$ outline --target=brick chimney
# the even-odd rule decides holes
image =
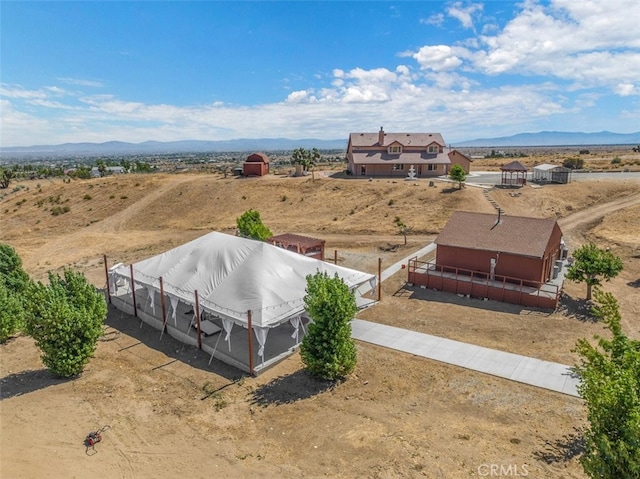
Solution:
[[[382,125],[378,134],[378,142],[380,146],[383,146],[384,144],[384,138],[385,134]]]

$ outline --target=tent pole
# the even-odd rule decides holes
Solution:
[[[133,303],[134,313],[134,317],[138,317],[136,300],[135,287],[133,268],[133,264],[130,264],[130,271],[131,287]]]
[[[251,310],[248,310],[247,314],[248,320],[248,339],[249,361],[249,371],[252,376],[254,375],[253,349],[252,326],[252,319]]]
[[[202,349],[201,329],[200,318],[200,310],[199,303],[198,292],[199,291],[195,290],[195,299],[196,315],[197,327],[198,345],[198,349]]]
[[[382,273],[382,258],[378,258],[378,280],[377,297],[377,301],[381,301],[381,293]]]
[[[162,339],[162,335],[166,332],[167,328],[166,326],[167,320],[166,312],[165,299],[163,283],[163,279],[160,275],[159,279],[160,287],[161,300],[162,312],[163,326],[160,339]]]
[[[106,279],[106,287],[107,291],[108,301],[111,305],[111,296],[109,280],[107,258],[106,254],[103,255],[105,271]]]

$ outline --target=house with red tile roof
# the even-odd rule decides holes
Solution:
[[[448,174],[452,165],[459,164],[468,175],[472,159],[456,150],[447,147],[440,133],[386,133],[382,127],[378,133],[350,133],[347,149],[347,171],[352,175],[358,177],[396,177],[405,178],[409,176],[409,172],[413,171],[416,178],[434,177]]]

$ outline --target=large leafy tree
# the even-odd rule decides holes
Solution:
[[[466,179],[466,175],[464,169],[459,164],[454,164],[451,169],[449,174],[449,178],[454,181],[458,182],[458,188],[461,189],[463,183]]]
[[[337,275],[332,278],[327,273],[319,272],[314,275],[307,276],[306,294],[304,299],[307,312],[313,321],[310,325],[301,345],[300,351],[302,360],[308,370],[313,374],[325,379],[335,380],[344,378],[354,370],[357,362],[357,351],[355,343],[351,335],[351,322],[357,310],[354,294],[350,291],[348,287]]]
[[[86,279],[83,274],[66,269],[62,276],[49,272],[49,286],[39,282],[30,288],[26,312],[26,332],[34,338],[36,345],[41,351],[43,364],[53,373],[62,377],[71,377],[80,374],[94,353],[102,330],[107,311],[104,295],[98,292]]]
[[[257,210],[250,209],[237,218],[236,222],[238,231],[240,236],[251,238],[262,241],[264,241],[273,235],[269,228],[263,224],[260,214]]]
[[[585,452],[581,460],[585,472],[590,478],[619,479],[636,479],[640,477],[640,342],[629,339],[622,331],[618,303],[611,293],[606,293],[596,288],[594,313],[601,319],[612,334],[611,340],[596,336],[598,342],[595,347],[585,339],[578,340],[576,351],[580,356],[580,364],[575,368],[580,377],[578,389],[586,404],[589,427],[585,434]]]
[[[23,300],[25,293],[29,287],[30,281],[29,277],[22,267],[22,261],[14,249],[9,245],[0,242],[0,343],[4,342],[22,328],[24,319]]]
[[[575,282],[584,282],[587,286],[587,292],[586,299],[591,301],[592,295],[592,287],[601,285],[603,279],[607,281],[618,275],[623,268],[622,260],[609,251],[597,247],[594,243],[590,242],[575,250],[573,255],[574,259],[574,263],[569,267],[566,274],[566,278]]]

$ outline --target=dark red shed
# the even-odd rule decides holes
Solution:
[[[272,237],[267,240],[270,244],[320,260],[324,260],[325,240],[318,239],[289,233],[278,235]]]
[[[254,153],[249,155],[246,160],[243,164],[243,176],[263,176],[269,174],[269,165],[270,161],[268,156],[263,153]]]

